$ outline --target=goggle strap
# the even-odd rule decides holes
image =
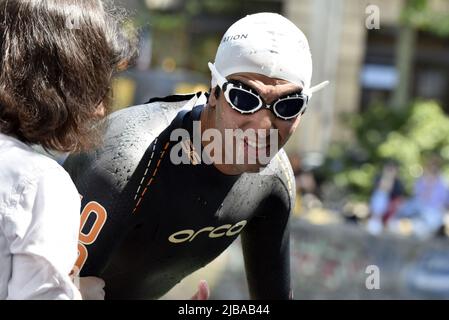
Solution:
[[[308,89],[305,93],[306,94],[311,96],[314,93],[322,89],[327,86],[330,82],[326,80]]]
[[[222,76],[211,62],[209,62],[208,65],[214,77],[216,78],[217,82],[221,89],[222,87],[223,89],[223,85],[227,82],[226,78],[225,78]]]

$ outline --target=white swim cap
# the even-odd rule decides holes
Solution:
[[[246,72],[262,74],[271,78],[279,78],[303,86],[306,91],[310,86],[312,71],[312,59],[307,39],[301,30],[289,20],[277,13],[258,13],[244,17],[233,24],[226,32],[222,39],[217,51],[214,64],[217,71],[224,77],[235,73]],[[212,79],[212,87],[216,87],[216,80],[213,74]]]

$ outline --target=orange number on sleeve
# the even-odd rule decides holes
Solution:
[[[84,208],[81,214],[80,221],[80,228],[78,250],[78,258],[75,265],[81,270],[84,265],[86,261],[88,256],[88,252],[86,246],[91,244],[95,242],[105,223],[107,219],[107,212],[104,207],[97,202],[93,201],[87,204]],[[83,229],[87,221],[91,214],[95,214],[95,221],[89,231],[86,233],[83,232]]]

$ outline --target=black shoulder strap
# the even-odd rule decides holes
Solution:
[[[197,93],[182,95],[172,95],[164,97],[155,97],[150,99],[147,103],[160,102],[178,102],[187,101],[191,100],[196,94],[197,97],[201,96],[202,92],[197,92]]]
[[[172,125],[176,128],[182,128],[183,126],[184,119],[187,113],[188,113],[192,110],[181,110],[176,116],[174,120],[172,121]]]
[[[190,121],[186,123],[186,116],[189,112],[190,113],[190,117],[193,121],[201,119],[200,118],[200,116],[204,105],[197,105],[199,106],[194,106],[193,109],[189,110],[181,110],[177,115],[173,121],[172,124],[177,128],[183,127],[186,128],[190,131],[192,131],[192,122]]]

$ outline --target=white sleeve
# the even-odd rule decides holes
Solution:
[[[80,219],[80,199],[75,187],[67,173],[61,167],[44,172],[41,177],[34,181],[24,183],[19,194],[15,208],[8,216],[4,225],[4,231],[7,236],[12,257],[12,275],[8,285],[8,299],[82,299],[79,291],[71,280],[69,274],[77,258],[77,248]]]

